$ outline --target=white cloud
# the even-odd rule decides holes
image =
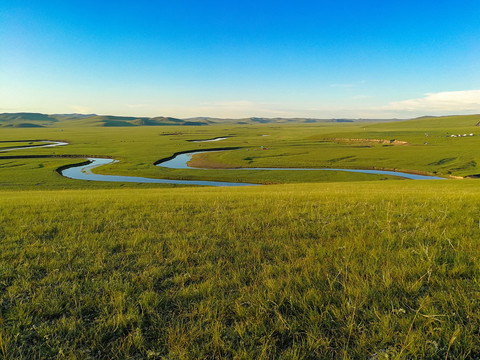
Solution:
[[[144,108],[149,106],[149,104],[127,104],[126,107],[131,109]]]
[[[471,114],[480,113],[480,88],[479,90],[449,91],[425,94],[421,97],[395,101],[387,103],[379,103],[376,96],[367,95],[360,92],[336,101],[330,101],[320,98],[315,101],[298,102],[294,101],[274,102],[249,100],[240,98],[225,101],[191,102],[180,100],[176,102],[158,101],[154,103],[143,99],[133,100],[122,105],[114,104],[116,111],[107,106],[103,107],[97,107],[92,104],[85,106],[75,105],[69,106],[77,113],[111,113],[119,115],[150,116],[160,115],[178,117],[207,116],[226,118],[261,117],[301,117],[334,118],[409,118],[425,115],[436,115]],[[60,112],[56,107],[53,112]],[[25,107],[20,109],[25,112]]]
[[[221,107],[225,107],[230,108],[234,107],[235,108],[248,108],[255,107],[257,103],[253,102],[254,101],[242,100],[237,100],[235,101],[223,101],[209,102],[205,102],[201,103],[202,106]]]
[[[373,97],[370,95],[363,95],[359,94],[361,95],[356,95],[352,97],[351,98],[355,100],[358,100],[369,99]]]
[[[424,97],[405,100],[392,102],[377,109],[381,110],[404,112],[438,114],[454,113],[458,114],[468,112],[480,112],[480,90],[469,90],[465,91],[453,91],[434,93],[428,93],[424,95]]]
[[[236,100],[234,101],[229,101],[207,102],[201,103],[199,106],[192,109],[191,110],[197,114],[208,114],[208,116],[225,117],[240,117],[261,116],[270,117],[285,116],[286,112],[278,104],[262,103],[246,100]]]
[[[366,103],[372,103],[373,98],[367,95],[357,95],[350,98],[351,102],[346,102],[342,104],[335,104],[306,108],[303,110],[308,112],[313,117],[333,117],[337,118],[341,117],[360,118],[411,118],[426,115],[449,115],[476,114],[480,113],[480,90],[468,90],[464,91],[452,91],[433,93],[426,93],[423,97],[397,101],[393,101],[387,104],[373,106]],[[362,107],[362,102],[365,102]]]
[[[87,107],[79,105],[72,105],[71,108],[76,112],[74,113],[87,114],[93,112]]]

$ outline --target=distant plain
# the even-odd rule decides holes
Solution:
[[[478,180],[463,177],[479,175],[480,115],[427,118],[393,122],[215,123],[204,125],[165,125],[105,126],[105,122],[79,118],[48,122],[44,119],[27,121],[44,127],[10,126],[1,128],[1,141],[18,141],[14,146],[37,145],[39,140],[66,141],[66,146],[0,152],[0,350],[4,358],[66,358],[237,359],[392,358],[479,358],[480,304],[479,300],[480,198]],[[83,161],[87,156],[112,157],[120,162],[95,169],[97,173],[180,179],[195,179],[250,182],[267,186],[239,188],[182,187],[156,184],[103,183],[66,179],[56,171],[57,167]],[[340,172],[228,170],[224,167],[289,167],[384,168],[443,176],[448,180],[414,181],[391,177]],[[164,169],[153,164],[180,151],[229,147],[237,150],[206,154],[192,159],[192,165],[211,169]],[[32,155],[68,155],[76,158],[7,158]],[[228,135],[219,142],[195,143],[187,140],[210,139]],[[0,142],[0,151],[14,143]],[[20,123],[12,118],[2,124]]]

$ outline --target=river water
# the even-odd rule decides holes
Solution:
[[[83,164],[76,166],[72,166],[61,171],[62,175],[68,178],[80,180],[116,182],[155,183],[186,185],[221,186],[253,186],[259,184],[231,182],[214,181],[192,180],[179,180],[150,178],[130,176],[107,175],[95,174],[91,170],[97,167],[115,162],[116,160],[104,158],[89,158],[89,164]],[[417,180],[444,180],[444,178],[434,176],[420,175],[401,172],[381,170],[355,169],[319,168],[233,168],[220,170],[246,170],[289,171],[340,171],[395,176],[408,179]],[[197,169],[187,165],[194,155],[208,152],[206,151],[193,151],[185,153],[179,154],[168,160],[158,163],[157,166],[173,169]],[[25,149],[60,146],[66,145],[69,143],[57,141],[43,141],[46,145],[19,147],[0,150],[4,152]],[[219,138],[205,140],[200,140],[196,142],[220,141],[226,138]],[[227,151],[225,150],[208,150],[211,151]],[[211,169],[202,169],[205,170],[213,170]]]
[[[327,168],[234,168],[228,170],[262,170],[277,171],[281,170],[303,171],[340,171],[361,173],[396,176],[413,180],[436,180],[445,179],[440,177],[414,174],[393,171],[361,169],[349,169]],[[195,151],[192,152],[180,154],[169,160],[156,164],[159,166],[174,169],[194,169],[187,164],[194,155],[207,152],[208,151]],[[208,152],[215,152],[217,150],[212,150]]]
[[[66,169],[61,172],[63,176],[73,179],[82,180],[99,181],[122,182],[149,183],[177,184],[182,185],[192,185],[215,186],[253,186],[258,184],[212,181],[192,180],[181,180],[163,179],[151,178],[128,176],[108,175],[95,174],[91,172],[92,169],[97,167],[115,162],[113,159],[97,158],[89,158],[90,164],[77,166]]]

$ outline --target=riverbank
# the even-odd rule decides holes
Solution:
[[[132,176],[110,175],[94,174],[91,169],[116,162],[115,160],[107,158],[93,158],[89,157],[87,161],[74,164],[63,165],[55,170],[57,173],[70,179],[81,180],[105,182],[138,183],[150,183],[184,185],[211,186],[252,186],[257,184],[242,182],[233,182],[202,180],[183,180],[151,178]],[[415,180],[439,180],[443,178],[431,176],[417,175],[393,171],[375,170],[349,169],[311,168],[304,169],[298,168],[224,168],[228,170],[273,171],[339,171],[393,176]],[[173,155],[162,160],[158,160],[154,164],[158,166],[176,169],[190,169],[192,157],[214,152],[221,152],[231,150],[237,150],[240,148],[230,148],[205,149],[200,151],[184,151],[178,152]],[[67,157],[75,158],[79,155],[26,155],[24,156],[11,156],[3,157],[3,159]],[[4,150],[5,151],[24,149],[31,149],[37,147],[49,147],[67,145],[68,143],[52,141],[41,141],[49,144],[13,148]]]

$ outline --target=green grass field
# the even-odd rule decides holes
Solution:
[[[235,359],[470,359],[479,358],[480,306],[480,189],[476,179],[414,181],[338,172],[266,172],[222,170],[170,170],[152,166],[155,161],[178,151],[217,147],[241,147],[238,151],[209,154],[197,160],[210,165],[301,167],[377,167],[460,176],[479,174],[477,154],[480,136],[452,138],[445,134],[475,133],[479,115],[380,124],[218,125],[205,127],[3,128],[0,140],[68,140],[68,146],[0,152],[0,156],[27,155],[91,155],[115,157],[121,162],[97,170],[102,173],[155,177],[275,183],[279,185],[239,188],[174,187],[170,185],[97,183],[65,179],[55,171],[57,167],[82,160],[59,158],[37,159],[0,159],[0,358],[11,359]],[[191,143],[186,140],[211,138],[224,135],[233,137],[217,143]]]
[[[175,152],[220,147],[237,147],[241,150],[204,155],[204,159],[195,159],[203,164],[239,167],[313,167],[393,169],[450,176],[464,176],[480,174],[479,161],[476,149],[480,146],[480,132],[476,133],[480,115],[425,119],[379,124],[348,123],[344,124],[288,124],[195,126],[121,127],[107,128],[103,127],[9,128],[2,131],[2,140],[42,139],[67,141],[71,145],[54,148],[20,150],[0,155],[56,155],[105,156],[117,158],[120,162],[97,169],[99,173],[178,179],[191,179],[252,182],[265,184],[280,183],[347,181],[375,179],[375,177],[358,174],[305,172],[292,172],[278,173],[251,171],[235,171],[218,169],[214,171],[162,169],[153,165],[155,161],[170,156]],[[3,188],[10,187],[18,188],[18,172],[10,172],[26,161],[0,160],[0,183]],[[68,188],[75,185],[73,181],[56,176],[51,158],[49,172],[38,176],[51,178],[41,183],[43,187]],[[192,143],[187,140],[213,138],[219,136],[232,136],[225,140],[213,143]],[[22,177],[22,186],[33,186],[37,183],[33,177]],[[475,137],[446,137],[447,134],[466,134],[475,133]],[[65,159],[58,159],[59,166],[65,163]],[[266,151],[259,150],[261,146],[267,147]],[[103,183],[92,186],[110,186]]]

